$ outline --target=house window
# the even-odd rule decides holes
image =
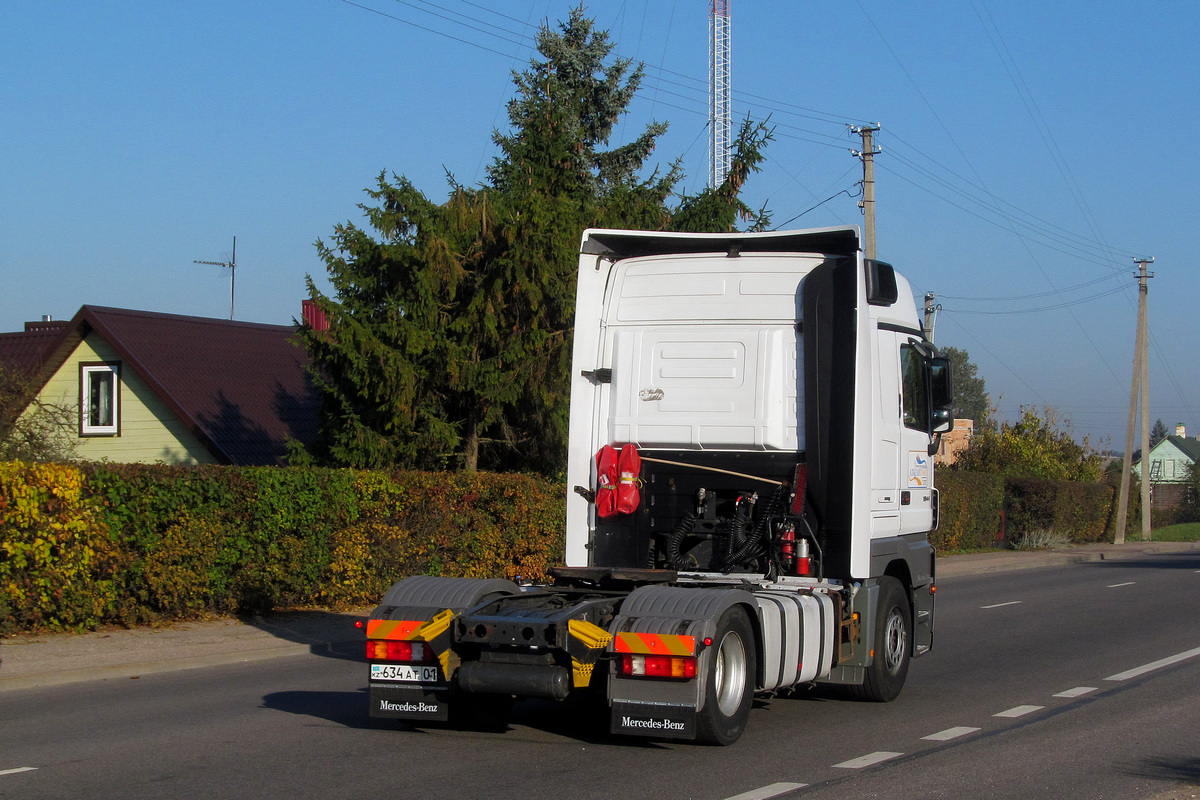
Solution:
[[[80,436],[114,436],[120,434],[120,392],[119,363],[99,363],[95,364],[81,364],[80,370],[81,417]]]

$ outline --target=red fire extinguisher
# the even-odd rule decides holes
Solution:
[[[809,548],[809,544],[806,538],[801,537],[796,543],[796,559],[795,574],[798,576],[806,576],[811,572]]]
[[[781,550],[782,561],[785,572],[791,572],[795,556],[795,549],[796,545],[794,524],[790,523],[785,523],[781,536],[782,545]]]

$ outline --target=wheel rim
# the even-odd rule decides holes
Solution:
[[[729,631],[722,641],[713,664],[717,704],[724,716],[732,716],[739,710],[745,690],[747,671],[747,664],[745,648],[740,636],[735,632]]]
[[[907,633],[904,618],[900,609],[894,607],[890,612],[887,619],[884,640],[884,663],[887,670],[890,674],[897,674],[905,658],[907,650]]]

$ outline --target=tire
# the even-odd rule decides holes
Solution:
[[[853,688],[851,693],[856,699],[873,702],[890,702],[898,697],[905,683],[909,666],[912,643],[912,614],[908,596],[899,580],[889,576],[880,579],[873,640],[874,657],[861,685]]]
[[[743,607],[735,606],[724,613],[718,623],[712,653],[704,679],[704,707],[697,717],[697,739],[704,743],[726,745],[734,743],[742,734],[746,726],[753,700],[756,676],[756,644],[754,630]]]

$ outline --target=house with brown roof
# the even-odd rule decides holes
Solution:
[[[84,460],[186,464],[282,465],[289,438],[309,446],[316,439],[318,398],[306,370],[308,355],[295,339],[295,327],[230,321],[86,305],[68,322],[28,322],[24,332],[0,334],[0,361],[10,370],[30,376],[38,401],[77,409],[77,457]]]

